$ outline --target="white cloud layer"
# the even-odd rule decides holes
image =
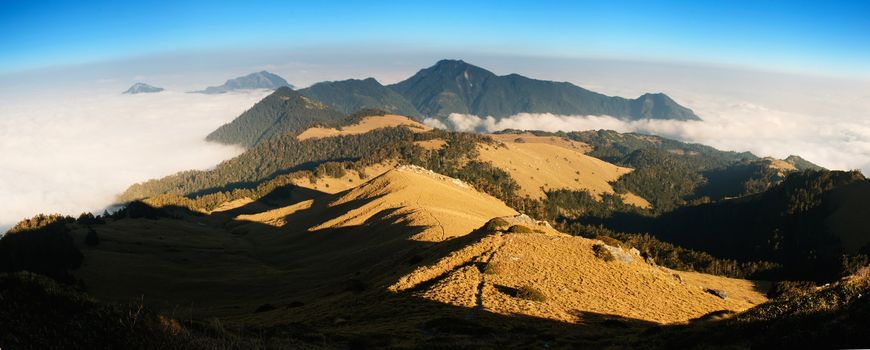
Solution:
[[[206,143],[203,138],[216,127],[233,119],[268,93],[264,91],[215,95],[192,94],[176,91],[166,91],[154,94],[122,95],[116,92],[97,94],[62,93],[49,93],[14,97],[5,96],[0,103],[0,231],[23,218],[42,212],[56,212],[73,215],[86,211],[99,211],[113,202],[116,195],[133,183],[183,170],[208,168],[239,153],[240,148]]]
[[[723,150],[750,151],[760,156],[771,156],[782,158],[794,154],[831,169],[861,169],[866,173],[870,172],[870,118],[835,116],[812,116],[775,110],[749,103],[696,98],[692,106],[705,120],[685,122],[666,120],[649,120],[627,121],[607,116],[584,116],[523,113],[500,119],[460,114],[452,114],[443,120],[428,119],[424,122],[430,126],[462,131],[491,132],[507,129],[555,131],[575,131],[597,129],[608,129],[623,132],[635,132],[657,135],[682,141],[706,144]]]

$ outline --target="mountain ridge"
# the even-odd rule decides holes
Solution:
[[[391,89],[383,85],[373,78],[360,79],[350,79],[339,81],[330,81],[320,82],[304,89],[298,90],[301,94],[320,101],[344,113],[349,114],[367,108],[381,109],[389,112],[418,118],[422,117],[419,111],[402,96]]]
[[[635,99],[608,96],[588,90],[567,82],[556,82],[529,78],[515,73],[501,76],[461,60],[441,60],[432,66],[421,70],[408,79],[388,86],[406,97],[422,113],[431,117],[445,117],[452,113],[458,113],[501,118],[521,113],[549,113],[567,115],[607,115],[623,119],[654,119],[701,120],[689,109],[681,106],[663,93],[645,94]]]

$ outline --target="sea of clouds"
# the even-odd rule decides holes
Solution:
[[[622,132],[634,132],[657,135],[686,142],[706,144],[723,150],[750,151],[757,155],[783,158],[792,155],[797,155],[830,169],[858,169],[870,174],[870,118],[852,117],[841,115],[812,115],[776,110],[752,103],[725,99],[696,97],[690,106],[702,117],[702,121],[649,120],[623,120],[608,116],[563,115],[523,113],[500,119],[462,114],[452,114],[442,119],[427,119],[423,122],[432,127],[461,131],[490,132],[508,129],[555,131],[572,131],[606,129]]]
[[[114,91],[98,93],[83,89],[79,91],[20,95],[0,98],[0,221],[0,232],[21,219],[41,212],[74,215],[86,211],[101,213],[106,206],[112,204],[116,195],[134,183],[188,169],[205,169],[240,153],[241,148],[204,142],[204,137],[218,126],[230,121],[270,92],[263,91],[209,95],[171,91],[150,94],[126,95]]]

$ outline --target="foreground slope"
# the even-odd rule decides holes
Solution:
[[[479,192],[466,183],[418,167],[400,166],[349,190],[330,195],[297,188],[297,195],[286,194],[201,216],[192,214],[185,219],[121,219],[97,228],[102,244],[84,248],[85,262],[76,274],[96,296],[121,301],[144,294],[159,308],[187,305],[199,316],[245,317],[260,306],[298,302],[315,308],[331,308],[346,313],[358,296],[343,293],[348,287],[368,295],[399,295],[462,308],[480,308],[499,315],[520,314],[563,322],[582,322],[584,313],[605,314],[653,322],[681,322],[716,310],[742,310],[764,300],[750,282],[711,276],[696,279],[675,277],[673,272],[646,263],[636,252],[610,247],[619,261],[603,261],[594,252],[596,241],[565,235],[523,216],[491,196]],[[546,301],[530,302],[519,297],[514,290],[531,284],[546,294]],[[704,291],[709,288],[725,289],[730,297],[723,298]],[[488,264],[499,265],[498,272],[485,274]],[[289,317],[285,311],[266,315]]]
[[[694,273],[677,272],[647,264],[636,251],[607,246],[601,242],[563,234],[527,217],[518,216],[495,219],[479,231],[479,240],[456,250],[433,264],[421,267],[401,279],[389,289],[399,292],[410,291],[424,298],[459,306],[480,308],[504,315],[526,315],[575,323],[584,321],[584,314],[604,314],[662,323],[681,322],[720,310],[741,311],[767,299],[748,281],[709,276],[704,279],[696,278]],[[724,298],[710,293],[714,285],[723,291]],[[616,256],[608,261],[603,255]],[[684,279],[679,275],[694,275]]]
[[[193,305],[195,313],[209,315],[247,314],[260,305],[279,302],[276,298],[310,303],[345,288],[348,283],[385,284],[403,271],[407,256],[436,242],[467,234],[494,216],[513,215],[517,213],[491,196],[478,192],[463,182],[414,167],[399,167],[349,190],[331,195],[296,187],[277,196],[203,216],[195,214],[181,215],[188,219],[122,219],[97,228],[102,242],[96,247],[83,247],[85,262],[77,274],[95,295],[112,300],[125,300],[145,293],[158,306]],[[212,291],[202,296],[203,287]]]

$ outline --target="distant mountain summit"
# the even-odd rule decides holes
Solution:
[[[389,87],[405,97],[422,114],[432,117],[445,117],[452,113],[460,113],[501,118],[520,113],[550,113],[564,115],[606,115],[629,120],[646,119],[701,120],[689,109],[681,106],[664,94],[646,94],[636,99],[608,96],[591,91],[566,82],[557,82],[533,79],[516,74],[501,76],[460,60],[441,60],[431,67],[421,70],[413,76]]]
[[[265,71],[261,71],[233,79],[227,80],[223,85],[208,87],[204,90],[194,92],[198,93],[213,94],[225,93],[230,91],[252,89],[277,89],[281,87],[287,87],[294,88],[286,80],[275,74]]]
[[[383,85],[373,78],[368,78],[363,80],[351,79],[340,81],[321,82],[304,89],[298,90],[301,94],[325,103],[342,112],[349,114],[366,108],[380,109],[392,113],[416,117],[421,117],[420,112],[406,99],[402,95]]]
[[[159,87],[152,86],[144,83],[135,83],[128,89],[122,93],[127,94],[153,93],[164,91],[164,89]]]

